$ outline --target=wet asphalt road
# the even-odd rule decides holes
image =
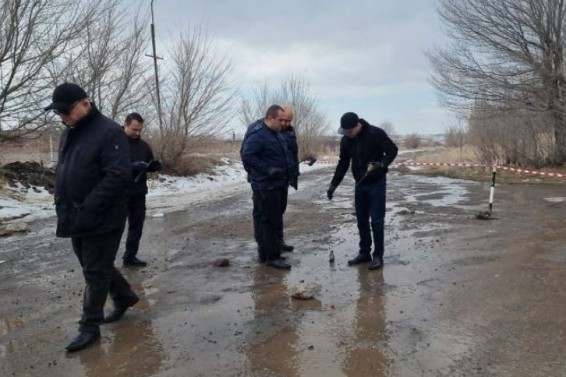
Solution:
[[[234,186],[214,199],[180,200],[172,208],[150,203],[149,215],[166,211],[163,217],[148,217],[139,257],[150,261],[149,268],[124,272],[142,299],[119,323],[103,325],[101,342],[88,349],[68,356],[63,349],[77,330],[83,282],[68,240],[55,239],[53,219],[32,224],[29,235],[0,239],[0,357],[0,376],[494,376],[566,376],[565,302],[564,297],[566,246],[564,204],[543,200],[563,195],[563,186],[504,186],[497,189],[494,221],[474,220],[475,212],[487,209],[488,184],[393,174],[389,178],[385,270],[369,272],[366,267],[346,267],[346,261],[357,253],[357,232],[353,210],[353,184],[349,176],[340,186],[332,203],[324,197],[333,169],[304,173],[297,192],[292,191],[286,216],[286,239],[297,248],[287,256],[293,267],[289,273],[257,264],[251,226],[251,195],[247,186]],[[289,298],[290,287],[302,280],[321,283],[322,289],[314,300],[300,301]],[[229,268],[212,267],[212,261],[217,258],[229,258]],[[327,261],[330,249],[337,256],[334,266]]]

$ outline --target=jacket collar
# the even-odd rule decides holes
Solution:
[[[81,128],[92,121],[94,119],[101,114],[94,103],[92,101],[91,103],[91,108],[89,112],[81,119],[77,122],[74,128]]]

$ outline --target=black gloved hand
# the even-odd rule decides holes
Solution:
[[[284,170],[279,168],[273,167],[269,168],[268,169],[268,176],[271,178],[275,179],[280,178],[284,178]]]
[[[327,196],[329,200],[332,200],[333,198],[334,191],[336,190],[337,186],[332,184],[331,183],[327,191]]]
[[[384,163],[377,161],[379,162],[370,162],[367,169],[366,173],[362,179],[357,183],[364,183],[368,184],[377,181],[380,177],[384,176],[387,171],[387,167]]]
[[[373,176],[375,176],[382,175],[386,173],[386,167],[384,163],[382,162],[371,162],[368,166],[368,168],[367,173]]]
[[[149,172],[153,172],[160,171],[162,168],[162,163],[158,160],[153,160],[149,162],[147,170]]]
[[[294,188],[296,190],[298,190],[298,178],[296,177],[292,177],[294,178],[291,178],[290,182],[290,186]]]
[[[141,161],[136,161],[132,163],[132,165],[133,169],[139,172],[147,172],[149,164],[147,162]]]

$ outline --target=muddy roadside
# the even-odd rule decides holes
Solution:
[[[83,281],[67,241],[53,238],[53,220],[34,223],[30,234],[2,239],[0,258],[0,375],[13,376],[436,376],[560,376],[564,368],[566,339],[561,333],[564,328],[565,232],[564,202],[544,200],[564,196],[563,186],[513,185],[497,187],[494,220],[477,221],[473,214],[487,207],[489,184],[391,173],[389,180],[385,270],[371,272],[363,267],[346,267],[346,260],[357,252],[357,233],[352,204],[352,183],[349,179],[340,186],[331,204],[324,197],[331,170],[321,170],[302,175],[299,191],[291,193],[286,221],[286,239],[297,248],[287,256],[293,267],[292,272],[275,271],[257,263],[251,228],[251,199],[245,189],[156,218],[148,217],[140,254],[151,259],[149,268],[125,272],[143,300],[118,323],[104,326],[102,340],[93,348],[67,356],[62,349],[76,331]],[[297,301],[290,298],[289,289],[300,280],[317,281],[323,288],[313,301]],[[213,267],[212,260],[227,257],[231,265],[225,268]],[[337,258],[333,266],[327,259],[331,249]]]

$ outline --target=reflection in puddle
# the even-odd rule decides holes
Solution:
[[[77,360],[82,364],[85,376],[90,377],[125,376],[135,376],[148,377],[153,375],[159,370],[164,353],[160,343],[153,331],[152,322],[147,320],[137,321],[128,320],[119,322],[112,326],[114,330],[110,338],[105,337],[100,344],[75,354],[69,354],[68,358]]]
[[[419,184],[426,184],[438,188],[435,190],[430,190],[425,194],[409,194],[405,196],[405,201],[409,203],[422,202],[436,207],[445,206],[454,206],[464,200],[468,191],[465,186],[460,183],[464,182],[467,184],[472,184],[468,181],[465,181],[441,177],[418,177]]]
[[[337,264],[334,268],[327,265],[326,252],[301,256],[301,265],[287,273],[273,270],[260,266],[253,271],[254,287],[251,294],[254,304],[253,312],[255,328],[246,351],[252,375],[311,376],[385,376],[391,360],[387,345],[384,284],[382,271],[372,272],[362,268],[342,268],[348,253],[336,244]],[[288,287],[307,277],[309,281],[315,281],[323,285],[323,291],[313,300],[304,301],[291,299]],[[326,264],[320,265],[321,258],[325,260]]]

